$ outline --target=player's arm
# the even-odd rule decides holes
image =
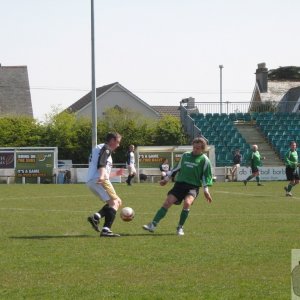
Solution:
[[[121,176],[125,175],[125,169],[119,168],[121,169],[119,169],[115,171],[110,173],[110,179],[112,177]]]
[[[294,162],[290,160],[290,151],[288,151],[285,155],[284,162],[285,160],[285,164],[291,168],[297,168],[298,165],[299,167],[298,162]]]
[[[204,196],[208,203],[211,203],[213,199],[212,198],[210,194],[208,186],[205,186],[203,187],[204,191]]]
[[[289,151],[287,152],[286,153],[284,157],[284,161],[287,166],[291,166],[291,161],[289,159],[290,152]]]
[[[104,145],[100,151],[97,164],[98,174],[99,172],[99,178],[98,182],[100,183],[109,178],[109,174],[107,173],[106,166],[108,158],[109,157],[111,153],[109,149],[108,149],[106,145]]]
[[[211,203],[213,199],[212,198],[209,191],[209,186],[212,186],[212,177],[211,164],[209,160],[207,159],[205,164],[203,168],[203,172],[202,183],[203,188],[204,196],[207,201],[207,202]]]

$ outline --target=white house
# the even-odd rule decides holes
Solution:
[[[98,119],[101,119],[108,108],[112,108],[116,107],[138,112],[145,116],[145,117],[157,119],[160,118],[160,113],[152,107],[117,82],[111,84],[100,87],[96,89],[96,99],[97,115]],[[66,111],[73,112],[77,114],[77,116],[84,116],[88,117],[92,116],[92,105],[91,92],[90,92],[84,96],[66,109]]]

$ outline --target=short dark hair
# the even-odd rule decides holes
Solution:
[[[111,141],[112,139],[116,140],[117,138],[121,138],[121,135],[119,133],[115,132],[109,132],[106,136],[105,142],[107,143]]]

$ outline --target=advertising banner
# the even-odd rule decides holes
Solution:
[[[0,152],[0,169],[13,169],[14,167],[14,152]]]
[[[51,183],[53,179],[54,157],[54,152],[44,152],[30,151],[26,152],[22,151],[23,152],[16,152],[16,165],[15,174],[17,183],[22,183],[22,177],[26,177],[26,183],[37,183],[37,177],[40,177],[40,183]]]
[[[171,153],[169,152],[144,152],[141,154],[139,154],[139,168],[159,168],[159,167],[165,159],[168,159],[170,163],[171,159]]]
[[[272,181],[287,180],[286,178],[285,167],[261,167],[259,168],[260,172],[260,179],[263,181]],[[239,167],[237,170],[237,180],[240,181],[246,180],[246,179],[250,174],[251,176],[251,168],[249,167]]]
[[[172,166],[171,161],[172,163],[172,153],[170,152],[152,152],[154,153],[148,152],[144,152],[141,154],[139,154],[139,167],[142,168],[159,168],[159,167],[165,159],[169,159],[168,160],[170,164],[170,168]],[[174,167],[178,164],[180,160],[182,155],[185,151],[183,152],[177,152],[173,153],[173,167]]]

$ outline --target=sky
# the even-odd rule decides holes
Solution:
[[[255,82],[255,73],[258,63],[265,62],[268,69],[275,69],[281,66],[300,66],[299,12],[300,8],[300,0],[168,0],[94,0],[95,56],[95,74],[97,87],[115,82],[119,83],[150,105],[178,105],[183,98],[192,97],[198,102],[220,102],[220,65],[225,66],[222,70],[222,101],[250,101]],[[34,117],[42,122],[47,114],[67,108],[91,90],[91,0],[0,0],[1,13],[0,24],[0,65],[5,66],[27,65],[28,71]]]

